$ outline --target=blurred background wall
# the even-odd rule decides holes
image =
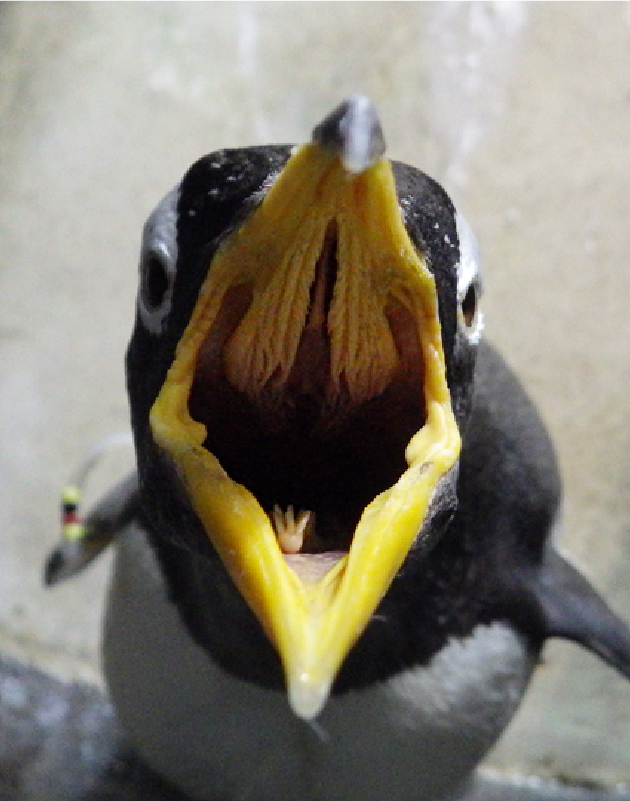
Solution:
[[[564,547],[616,608],[630,618],[630,223],[630,7],[628,3],[167,3],[2,3],[0,14],[0,651],[27,659],[58,675],[98,681],[99,619],[109,559],[53,592],[41,589],[41,562],[58,537],[58,492],[94,440],[128,428],[122,358],[133,320],[137,250],[142,223],[154,205],[197,157],[219,147],[306,140],[313,125],[350,92],[368,93],[380,109],[391,157],[411,162],[444,183],[477,232],[486,272],[486,331],[518,372],[540,408],[557,445],[566,488]],[[591,656],[565,643],[549,645],[526,704],[489,762],[499,769],[609,782],[630,781],[630,686]],[[96,495],[132,461],[124,449],[96,474],[90,491]]]

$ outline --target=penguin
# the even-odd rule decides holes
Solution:
[[[142,237],[135,325],[127,353],[127,381],[138,473],[110,498],[111,516],[121,523],[104,627],[103,660],[106,681],[117,716],[142,760],[189,797],[201,801],[435,801],[471,797],[476,768],[517,710],[547,638],[560,637],[579,643],[630,679],[630,630],[556,547],[561,487],[553,446],[531,401],[501,357],[482,337],[482,276],[475,236],[442,187],[416,168],[386,158],[383,130],[371,100],[354,94],[320,122],[307,144],[219,150],[198,160],[149,216]]]

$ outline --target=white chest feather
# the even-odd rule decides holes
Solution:
[[[498,736],[517,707],[533,666],[521,639],[506,625],[479,626],[467,641],[452,641],[427,667],[414,669],[370,689],[331,699],[313,726],[293,716],[284,694],[259,688],[225,674],[188,636],[174,607],[167,601],[157,564],[140,531],[131,531],[121,538],[105,625],[104,666],[112,699],[122,723],[142,756],[151,766],[195,798],[230,801],[418,801],[441,798],[462,782]]]

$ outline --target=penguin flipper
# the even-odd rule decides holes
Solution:
[[[614,613],[581,573],[551,547],[546,554],[535,589],[535,593],[543,616],[546,637],[557,637],[576,642],[597,655],[630,680],[630,627]]]
[[[82,522],[82,534],[75,538],[63,538],[60,544],[54,548],[46,560],[44,570],[44,585],[53,586],[77,574],[96,558],[136,516],[138,507],[138,477],[135,471],[111,488],[90,511]]]

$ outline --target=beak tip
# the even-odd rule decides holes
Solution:
[[[288,681],[288,698],[290,707],[296,716],[306,721],[311,721],[319,715],[327,702],[330,692],[330,683],[325,681],[317,681],[309,673],[303,673]]]
[[[384,155],[386,148],[383,132],[377,110],[369,98],[363,95],[355,94],[344,101],[333,111],[313,130],[312,141],[339,155],[345,169],[350,173],[359,174],[365,171]]]

